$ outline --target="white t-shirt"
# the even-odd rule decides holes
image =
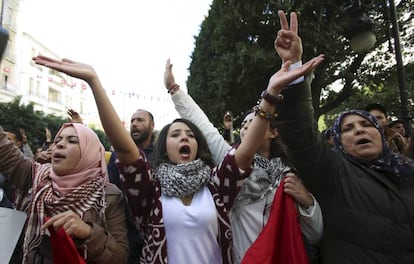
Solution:
[[[209,264],[222,263],[221,251],[218,242],[218,218],[216,208],[211,193],[207,187],[204,187],[194,194],[190,205],[187,206],[182,203],[181,199],[167,196],[163,194],[161,197],[164,223],[166,235],[168,263],[175,264],[190,263]]]

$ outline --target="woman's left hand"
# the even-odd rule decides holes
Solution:
[[[41,229],[47,229],[50,225],[56,230],[63,227],[67,234],[75,238],[80,239],[86,239],[90,237],[92,232],[92,227],[88,224],[83,221],[77,214],[70,210],[63,213],[58,214],[50,218],[47,222],[42,225]]]
[[[287,173],[283,180],[284,180],[284,192],[292,197],[302,208],[306,209],[313,205],[314,204],[313,197],[311,196],[306,188],[300,179],[295,174],[290,172],[291,173]]]

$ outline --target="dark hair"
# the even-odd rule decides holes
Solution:
[[[287,147],[282,141],[280,136],[277,136],[271,140],[270,151],[270,159],[272,159],[277,157],[281,158],[284,163],[289,164],[290,164],[289,152]],[[279,129],[280,123],[277,119],[272,119],[269,125],[271,130],[272,129]],[[251,112],[252,114],[253,110],[248,110],[244,116],[243,121]],[[240,143],[240,139],[239,142],[237,143]]]
[[[283,162],[289,165],[291,165],[288,148],[288,147],[282,142],[280,134],[278,136],[272,139],[270,148],[271,152],[270,153],[270,157],[271,159],[277,157],[281,158]],[[280,123],[276,120],[272,120],[270,123],[270,128],[273,129],[278,129],[279,131]]]
[[[214,167],[214,162],[209,148],[206,140],[199,128],[190,121],[186,119],[175,119],[172,123],[168,124],[160,131],[157,142],[155,146],[154,153],[154,160],[153,164],[152,164],[154,168],[162,163],[171,163],[171,162],[166,155],[166,143],[168,131],[172,124],[180,122],[186,124],[194,134],[196,140],[198,144],[198,149],[196,157],[202,160],[205,164],[211,166],[209,167]]]
[[[391,128],[395,126],[396,124],[400,124],[404,125],[405,124],[403,120],[398,119],[393,121],[392,121],[387,124],[387,126]]]
[[[329,128],[325,130],[324,129],[323,134],[325,139],[328,140],[331,138],[332,134],[332,128]]]
[[[364,109],[365,111],[370,112],[372,110],[377,110],[382,112],[386,116],[387,116],[387,112],[384,106],[378,103],[372,103],[367,105],[366,105]]]
[[[11,133],[15,135],[17,141],[22,142],[23,140],[23,138],[20,132],[21,131],[19,131],[14,128],[10,126],[5,126],[3,127],[5,132],[7,132]]]
[[[148,111],[144,109],[137,109],[136,112],[140,111],[145,112],[149,115],[151,121],[154,122],[154,118],[151,112]]]

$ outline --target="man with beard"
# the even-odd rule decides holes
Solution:
[[[130,134],[136,145],[144,151],[146,156],[151,163],[152,160],[152,154],[154,147],[154,134],[153,136],[154,122],[153,115],[148,111],[139,108],[131,117],[130,128]],[[125,210],[127,219],[126,224],[128,233],[129,247],[129,254],[128,263],[138,263],[140,256],[143,243],[142,236],[136,227],[128,209],[127,201],[125,199]],[[116,152],[112,152],[107,168],[110,181],[118,186],[122,190],[120,183],[120,180],[118,168],[116,164],[117,154]]]

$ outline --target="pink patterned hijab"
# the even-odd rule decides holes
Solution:
[[[75,123],[64,123],[57,133],[55,138],[58,137],[63,129],[69,126],[73,126],[77,132],[81,154],[81,158],[78,164],[73,169],[72,173],[62,176],[57,176],[53,170],[53,164],[50,172],[50,176],[52,180],[53,188],[60,193],[66,193],[71,191],[77,187],[95,178],[100,177],[104,178],[105,182],[107,181],[107,174],[105,158],[105,150],[96,134],[89,128],[83,124]]]
[[[60,176],[56,175],[51,164],[45,164],[33,167],[34,171],[32,201],[29,211],[29,215],[23,248],[24,252],[24,258],[23,263],[28,263],[28,254],[40,245],[42,236],[46,232],[41,230],[41,225],[45,222],[45,217],[55,215],[70,210],[76,213],[82,218],[85,212],[92,209],[96,211],[104,221],[106,204],[105,195],[105,187],[108,183],[108,179],[105,160],[105,150],[96,134],[89,128],[83,124],[75,123],[64,123],[56,135],[59,136],[63,129],[69,126],[73,126],[77,132],[79,142],[81,158],[70,174]]]

